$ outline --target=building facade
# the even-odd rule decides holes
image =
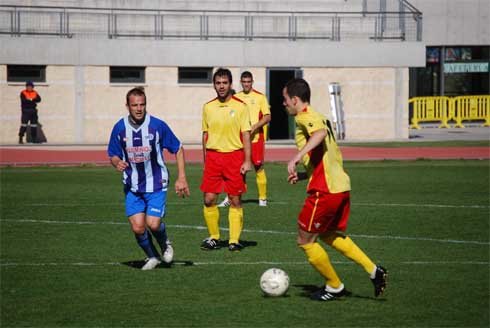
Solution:
[[[408,101],[413,69],[426,66],[426,40],[433,37],[421,23],[421,15],[405,1],[369,0],[293,1],[157,1],[47,1],[31,1],[0,1],[0,103],[0,119],[4,127],[0,133],[0,144],[16,143],[20,119],[19,94],[27,78],[34,80],[43,100],[39,105],[39,116],[49,143],[58,144],[103,144],[107,142],[112,124],[125,113],[125,94],[132,86],[144,86],[148,97],[148,111],[165,119],[185,143],[201,143],[201,109],[203,104],[215,96],[210,77],[214,68],[225,66],[233,71],[235,89],[239,90],[239,74],[248,69],[254,74],[256,88],[266,93],[271,104],[272,117],[270,139],[289,139],[294,128],[283,110],[281,94],[282,87],[291,77],[303,76],[312,86],[312,106],[330,117],[329,83],[339,83],[341,87],[347,140],[402,140],[408,138]],[[487,25],[488,15],[483,1],[453,1],[479,7],[479,12],[462,11],[462,15],[479,25],[477,38],[470,43],[477,46],[487,44],[490,33]],[[436,7],[422,11],[424,22],[431,19]]]

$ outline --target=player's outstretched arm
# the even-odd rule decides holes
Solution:
[[[180,197],[186,197],[190,196],[190,192],[186,178],[185,169],[185,158],[184,151],[183,147],[181,147],[175,156],[176,156],[177,167],[178,171],[178,175],[177,179],[175,183],[175,190],[176,194]]]

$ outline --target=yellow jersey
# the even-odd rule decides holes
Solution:
[[[309,139],[313,132],[323,129],[327,129],[327,135],[323,141],[316,147],[303,157],[302,161],[306,169],[309,179],[307,189],[308,193],[317,191],[329,193],[339,193],[351,190],[350,179],[343,168],[343,164],[342,155],[336,141],[330,121],[326,119],[323,115],[315,111],[309,105],[306,108],[295,116],[296,129],[295,134],[295,141],[298,149],[302,149]]]
[[[202,123],[202,131],[207,133],[207,138],[205,141],[205,148],[221,152],[231,152],[236,150],[243,149],[242,132],[251,130],[249,112],[246,104],[241,100],[234,96],[225,102],[221,102],[216,98],[208,102],[203,106]]]
[[[269,104],[265,95],[254,89],[253,89],[247,94],[242,91],[234,95],[246,103],[250,113],[250,117],[251,125],[256,124],[263,116],[271,114]],[[256,142],[260,140],[267,140],[267,125],[264,125],[253,137],[251,141]]]

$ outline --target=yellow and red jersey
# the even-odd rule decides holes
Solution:
[[[248,109],[246,103],[234,96],[225,102],[220,102],[218,98],[213,99],[203,106],[202,125],[202,131],[207,133],[207,138],[205,146],[206,149],[214,150],[220,152],[228,152],[243,149],[242,132],[251,130],[250,118]]]
[[[258,122],[263,116],[271,114],[269,105],[266,96],[258,91],[253,89],[248,93],[240,92],[234,95],[246,103],[248,107],[250,114],[250,120],[252,125]],[[259,141],[265,141],[267,137],[267,130],[266,126],[264,126],[256,133],[251,141],[254,143]]]
[[[305,145],[310,137],[315,131],[323,129],[327,130],[327,135],[322,143],[305,155],[302,160],[307,172],[309,179],[307,190],[309,192],[316,191],[330,193],[338,193],[348,191],[351,189],[349,177],[344,170],[342,156],[339,148],[336,143],[335,138],[330,122],[322,115],[314,110],[308,105],[306,108],[295,116],[296,128],[295,139],[298,149],[302,149]]]

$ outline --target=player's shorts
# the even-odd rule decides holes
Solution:
[[[148,193],[133,192],[129,190],[130,191],[125,191],[125,201],[126,215],[129,217],[138,213],[145,213],[149,216],[162,217],[165,215],[167,192],[162,190],[154,192]]]
[[[309,194],[305,201],[298,218],[298,225],[301,230],[312,233],[323,233],[327,231],[346,231],[350,210],[350,191],[332,194],[328,193],[313,192]]]
[[[259,141],[252,143],[251,153],[252,161],[254,166],[259,166],[263,164],[264,163],[265,143],[263,140],[259,140]]]
[[[224,192],[231,195],[236,196],[246,193],[245,176],[240,173],[240,168],[244,161],[244,151],[240,150],[224,153],[211,150],[206,150],[205,164],[202,182],[200,188],[204,193],[213,193],[218,194]]]

